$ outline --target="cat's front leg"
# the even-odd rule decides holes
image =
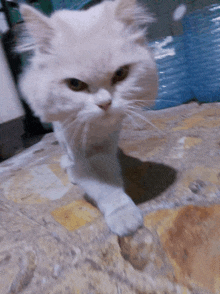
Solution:
[[[71,158],[67,155],[69,154],[64,154],[66,155],[62,155],[60,163],[61,167],[65,170],[68,176],[69,180],[72,184],[76,184],[76,180],[74,172],[74,163],[73,159],[69,159]]]
[[[91,199],[94,200],[101,211],[104,215],[107,224],[111,231],[116,234],[120,236],[130,235],[130,234],[134,233],[137,229],[143,225],[143,216],[141,211],[134,203],[128,195],[124,192],[122,187],[113,186],[105,183],[102,183],[93,179],[88,179],[82,178],[77,181]]]
[[[68,175],[69,180],[72,184],[76,184],[76,181],[74,173],[74,163],[75,165],[74,159],[74,155],[70,148],[69,147],[64,135],[64,131],[62,127],[62,124],[58,122],[53,122],[53,125],[54,133],[64,154],[64,155],[61,156],[60,165],[66,172]]]

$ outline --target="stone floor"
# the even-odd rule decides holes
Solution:
[[[123,294],[127,293],[142,294],[197,294],[220,293],[220,247],[219,243],[220,233],[220,104],[199,105],[193,103],[175,108],[149,113],[147,118],[152,125],[144,123],[141,129],[134,129],[131,125],[126,124],[121,136],[120,146],[122,150],[120,157],[126,192],[130,195],[143,211],[145,227],[140,229],[134,236],[119,238],[109,231],[100,212],[94,207],[83,199],[83,192],[75,185],[70,184],[66,175],[60,168],[61,151],[53,134],[48,134],[38,143],[12,158],[0,164],[0,294],[16,293],[29,294]]]

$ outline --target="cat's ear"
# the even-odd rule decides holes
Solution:
[[[20,12],[25,22],[25,25],[28,31],[28,32],[35,41],[35,44],[42,54],[43,53],[49,54],[51,51],[51,41],[54,35],[54,30],[50,24],[49,17],[48,17],[41,13],[36,9],[30,6],[25,4],[21,4],[20,7]]]
[[[116,18],[121,21],[125,23],[126,25],[145,26],[149,23],[152,23],[154,20],[153,16],[149,14],[145,8],[138,3],[137,4],[137,0],[115,0],[116,4],[115,13]]]
[[[134,18],[134,11],[136,7],[136,0],[116,0],[116,12],[115,10],[116,16],[119,20],[124,21],[129,24],[129,23],[133,22]]]

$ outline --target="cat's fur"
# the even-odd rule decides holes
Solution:
[[[101,210],[110,229],[120,236],[132,233],[143,224],[142,213],[124,191],[117,157],[118,139],[123,119],[127,116],[132,116],[137,109],[136,102],[142,101],[147,105],[152,105],[157,92],[157,76],[155,63],[145,41],[146,25],[153,20],[134,0],[117,0],[113,1],[105,1],[85,11],[77,11],[63,10],[53,13],[50,18],[42,14],[30,6],[22,5],[20,10],[25,22],[28,33],[32,36],[32,40],[24,38],[25,42],[17,48],[21,51],[33,50],[34,54],[28,67],[20,79],[20,89],[37,115],[45,122],[53,122],[55,133],[61,145],[66,152],[66,156],[62,160],[62,164],[66,169],[72,182],[79,184]],[[74,78],[80,80],[87,84],[88,88],[76,91],[68,87],[68,79]],[[115,74],[117,70],[125,65],[129,65],[128,74],[123,80],[117,82],[119,72]]]

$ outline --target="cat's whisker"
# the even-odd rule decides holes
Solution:
[[[77,132],[78,134],[78,130],[80,126],[80,123],[79,125],[76,121],[75,123],[73,123],[67,127],[67,131],[69,135],[67,136],[72,140],[70,141],[74,141],[74,137],[75,139]]]
[[[72,128],[76,122],[75,121],[74,119],[72,122],[72,117],[69,117],[63,121],[63,129],[65,134],[66,132],[66,138],[68,138],[69,142],[72,142],[72,134],[71,132]]]
[[[74,128],[73,134],[74,138],[77,138],[81,131],[81,134],[84,126],[82,123],[78,122],[78,125],[77,123],[75,130]]]
[[[158,101],[171,102],[177,102],[175,103],[179,102],[175,100],[169,100],[171,99],[167,100],[169,99],[158,99]]]
[[[133,125],[134,123],[134,127],[139,128],[140,128],[140,127],[132,116],[133,115],[131,115],[127,113],[128,120],[129,119],[132,123]]]
[[[144,107],[150,109],[148,110],[152,109],[149,107],[149,102],[148,104],[149,100],[148,101],[136,100],[132,100],[134,101],[129,101],[128,106],[135,106],[141,108],[139,107]]]
[[[142,109],[142,108],[136,105],[130,105],[126,108],[130,109],[134,109],[138,111],[145,111],[143,110]]]
[[[78,120],[80,119],[74,119],[73,121],[69,122],[70,118],[66,120],[67,124],[66,126],[66,130],[68,134],[68,139],[71,145],[72,145],[76,144],[74,143],[81,129],[82,125],[82,123]]]
[[[136,92],[142,91],[142,87],[140,86],[138,86],[133,83],[132,88],[129,89],[129,92],[126,93],[126,95],[129,94],[138,93]]]
[[[177,103],[179,101],[175,100],[167,99],[162,99],[158,98],[156,101],[160,101],[169,102]],[[156,100],[147,100],[150,101],[154,101]]]
[[[77,119],[71,116],[70,116],[66,118],[63,123],[64,125],[64,126],[68,127],[73,125],[76,121]]]
[[[145,101],[143,100],[137,100],[129,101],[130,104],[130,101],[132,105],[132,103],[136,104],[134,103],[139,103],[139,102],[144,104],[145,103],[150,102],[154,102],[159,101],[168,102],[177,103],[178,101],[170,99],[163,99],[157,98],[159,99],[153,100],[154,99]]]
[[[84,154],[86,152],[87,140],[88,136],[87,136],[90,124],[89,122],[86,122],[83,129],[82,136],[82,149],[84,150]]]
[[[156,129],[157,129],[157,131],[163,134],[163,132],[148,120],[147,119],[147,118],[136,112],[132,110],[129,110],[128,108],[127,112],[131,113],[129,114],[135,116],[140,119],[144,121],[148,124],[149,124]]]
[[[134,99],[130,101],[127,102],[134,104],[133,103],[139,102],[142,103],[147,103],[149,101],[155,101],[153,100],[146,100],[148,101],[144,100]]]
[[[71,116],[64,121],[64,122],[67,128],[72,129],[74,126],[75,124],[76,126],[80,124],[80,119],[77,117],[76,119],[75,116]]]
[[[140,112],[141,110],[138,108],[130,106],[131,107],[126,108],[129,110],[136,112]]]
[[[75,137],[74,132],[71,132],[71,128],[68,128],[67,131],[68,136],[66,137],[69,139],[67,139],[71,146],[74,145],[74,139]]]
[[[146,113],[146,110],[141,107],[140,107],[136,105],[130,105],[126,108],[129,110],[133,110],[140,113],[140,112],[144,114],[145,111]]]
[[[134,103],[132,103],[128,104],[129,107],[132,106],[138,107],[140,110],[140,108],[145,107],[145,105],[138,102]]]

